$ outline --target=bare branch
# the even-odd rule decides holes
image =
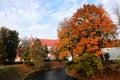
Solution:
[[[116,3],[114,7],[113,6],[113,11],[116,16],[118,20],[118,25],[120,25],[120,8],[118,4]]]

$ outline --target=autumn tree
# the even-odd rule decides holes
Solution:
[[[66,51],[68,51],[71,55],[73,58],[74,65],[72,65],[72,68],[76,69],[78,73],[82,68],[83,72],[86,72],[87,75],[91,75],[93,72],[93,64],[95,67],[96,65],[98,69],[102,67],[101,61],[100,59],[100,55],[102,55],[102,53],[101,48],[110,47],[114,44],[112,40],[115,40],[116,34],[116,27],[113,23],[109,16],[106,12],[102,7],[103,6],[88,5],[84,5],[83,7],[77,10],[77,11],[70,19],[66,20],[65,20],[59,24],[58,33],[59,41],[59,47],[57,48],[61,49],[61,57],[66,56],[65,50]],[[87,61],[88,65],[85,64],[87,63],[83,61]],[[81,65],[84,67],[80,67]],[[83,62],[82,64],[80,63]],[[75,64],[76,62],[76,66]],[[86,70],[85,68],[86,66]],[[79,68],[78,66],[79,65]]]
[[[59,23],[58,36],[59,37],[59,42],[58,43],[57,42],[55,46],[56,46],[56,48],[58,49],[59,52],[60,52],[59,57],[61,59],[61,58],[65,58],[68,57],[67,55],[69,55],[70,54],[71,56],[73,55],[71,55],[72,54],[72,49],[74,48],[71,46],[72,43],[70,42],[70,27],[71,27],[71,24],[70,24],[70,19],[67,18],[63,19],[65,20]],[[70,53],[71,53],[71,54]]]

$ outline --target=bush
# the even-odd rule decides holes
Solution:
[[[74,70],[72,69],[76,70],[76,74],[83,74],[83,75],[88,77],[89,76],[94,76],[97,69],[98,72],[101,72],[103,68],[102,62],[100,58],[97,57],[90,53],[84,53],[84,54],[76,59],[72,62],[68,64],[67,65],[67,70],[69,71],[70,70]]]

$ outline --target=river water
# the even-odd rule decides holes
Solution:
[[[44,71],[46,70],[36,72],[28,76],[25,80],[76,80],[74,78],[67,76],[64,68],[61,68],[52,70],[48,70]]]

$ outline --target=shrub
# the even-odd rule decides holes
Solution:
[[[72,62],[68,64],[67,65],[67,69],[68,71],[74,69],[76,70],[77,74],[83,74],[83,75],[88,77],[89,76],[94,76],[95,74],[95,70],[99,71],[100,73],[102,71],[103,67],[101,59],[97,57],[90,53],[84,53],[84,54],[76,59]]]

